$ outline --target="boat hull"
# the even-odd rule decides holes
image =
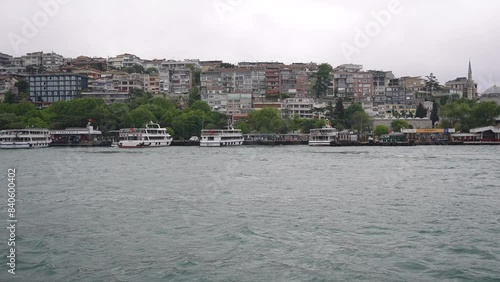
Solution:
[[[4,142],[0,143],[0,149],[29,149],[40,148],[44,148],[49,146],[49,143],[39,143],[25,142],[27,143],[21,142]]]
[[[243,145],[243,140],[235,140],[233,141],[201,141],[200,143],[200,147],[215,147],[234,146],[239,146]]]
[[[121,148],[138,148],[159,147],[166,147],[171,145],[172,140],[168,140],[148,141],[133,141],[123,140],[118,143],[118,147]]]
[[[309,141],[308,145],[311,146],[329,146],[331,145],[331,141]]]

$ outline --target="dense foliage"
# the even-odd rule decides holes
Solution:
[[[472,128],[493,125],[495,124],[496,118],[500,116],[500,106],[494,102],[488,101],[477,102],[473,100],[462,98],[440,107],[440,122],[439,126],[445,128],[454,128],[459,131],[468,131]]]

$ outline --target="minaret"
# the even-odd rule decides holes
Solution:
[[[467,85],[467,97],[468,99],[472,99],[473,97],[473,90],[474,86],[473,85],[472,74],[471,63],[469,58],[468,76]]]

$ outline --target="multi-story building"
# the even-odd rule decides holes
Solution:
[[[142,60],[137,56],[132,54],[124,53],[126,54],[117,55],[116,57],[108,58],[107,63],[108,67],[111,68],[119,69],[127,67],[132,67],[137,64],[142,66]]]
[[[425,91],[425,84],[426,86],[425,79],[424,79],[419,76],[417,77],[412,77],[407,76],[403,77],[399,77],[399,85],[405,90],[409,90],[417,92],[420,91]]]
[[[210,70],[206,71],[202,71],[200,75],[200,80],[202,92],[209,89],[220,88],[222,88],[222,81],[221,70]]]
[[[347,99],[354,100],[355,96],[354,93],[355,75],[362,71],[362,65],[345,64],[338,66],[332,70],[333,86],[332,86],[334,90],[332,94],[330,91],[330,95],[335,95],[335,92],[337,97]]]
[[[244,93],[240,92],[238,93],[228,93],[227,96],[227,114],[232,115],[240,115],[247,114],[251,111],[252,107],[252,93]]]
[[[464,77],[459,77],[455,79],[447,82],[445,84],[446,87],[450,88],[450,93],[453,94],[461,94],[461,96],[468,91],[468,78]],[[474,87],[473,87],[472,91],[473,93],[473,97],[477,97],[477,92],[478,94],[477,87],[477,83],[473,82]]]
[[[169,93],[174,94],[186,94],[190,92],[192,88],[192,74],[191,69],[187,69],[177,68],[175,69],[170,70],[170,89]]]
[[[21,57],[23,61],[23,65],[26,66],[35,65],[44,66],[45,68],[50,70],[57,69],[65,64],[65,59],[64,57],[53,52],[49,53],[39,52],[35,52],[31,53],[28,53],[24,56]]]
[[[30,97],[33,102],[39,105],[48,104],[62,100],[71,100],[80,96],[80,91],[87,89],[88,77],[82,76],[72,73],[58,73],[60,74],[51,73],[49,74],[38,74],[29,76],[30,93]]]
[[[305,70],[286,68],[280,69],[280,94],[284,94],[293,97],[305,97],[306,93],[307,79],[307,74]]]
[[[224,93],[224,89],[220,88],[216,89],[215,88],[213,89],[208,89],[203,93],[201,95],[201,99],[206,102],[210,107],[212,111],[218,112],[223,114],[227,114],[228,94],[229,93]]]
[[[301,118],[308,119],[312,119],[314,114],[313,112],[314,106],[314,100],[307,98],[288,98],[283,101],[283,111],[284,117],[293,118],[296,114]]]
[[[200,60],[185,60],[181,61],[171,60],[166,60],[168,61],[163,61],[161,64],[160,69],[174,70],[175,69],[190,69],[188,68],[200,69],[201,67],[199,61]]]
[[[148,80],[149,78],[148,87],[146,91],[154,94],[159,94],[160,92],[160,77],[158,73],[153,73],[148,75]]]
[[[106,59],[98,57],[97,57],[80,56],[70,62],[71,66],[82,68],[93,69],[100,71],[106,71],[107,69],[107,64]]]
[[[276,67],[272,66],[273,67],[266,67],[265,72],[266,90],[266,94],[272,96],[277,96],[282,93],[280,93],[280,67]]]
[[[10,65],[13,58],[12,56],[5,54],[0,52],[0,66],[5,66]]]
[[[145,69],[147,70],[149,68],[155,68],[159,70],[164,62],[165,62],[165,59],[154,59],[152,60],[143,60],[143,64],[142,64],[144,68]]]

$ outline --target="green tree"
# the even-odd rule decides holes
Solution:
[[[18,80],[20,81],[16,82],[14,86],[18,88],[19,93],[29,93],[29,84],[26,80],[22,79],[24,80]]]
[[[142,108],[137,108],[130,112],[128,116],[128,125],[132,127],[143,127],[150,121],[156,122],[155,117],[149,110]]]
[[[420,118],[425,118],[427,115],[427,109],[425,109],[422,103],[419,103],[416,109],[415,117]]]
[[[379,125],[377,126],[376,126],[374,130],[374,134],[379,137],[385,134],[388,134],[389,132],[389,128],[387,126],[383,125]]]
[[[352,124],[351,123],[353,114],[357,112],[359,112],[365,113],[365,112],[361,104],[362,103],[356,102],[352,104],[345,110],[344,116],[346,129],[347,128],[352,128]]]
[[[360,132],[363,132],[371,127],[371,121],[368,115],[363,111],[356,111],[350,115],[349,120],[351,127],[349,128],[356,130]]]
[[[333,68],[329,64],[325,63],[318,65],[318,69],[315,75],[315,77],[316,81],[313,87],[313,91],[316,93],[316,97],[319,98],[327,94],[329,83],[330,85],[330,74]]]
[[[158,69],[154,67],[149,67],[151,68],[148,68],[144,71],[148,74],[156,74],[158,73]]]
[[[345,111],[342,99],[339,99],[336,104],[335,107],[333,114],[333,117],[336,122],[344,125],[345,127]]]
[[[192,110],[200,110],[205,113],[209,113],[211,110],[210,106],[204,101],[202,101],[198,100],[193,103],[190,108]]]
[[[440,121],[439,120],[439,113],[438,115],[439,109],[439,104],[437,102],[433,102],[433,107],[430,116],[430,118],[432,122],[432,126],[434,129],[436,122]]]
[[[3,103],[11,104],[15,102],[15,96],[11,93],[13,92],[9,91],[4,95],[4,98]]]
[[[258,132],[265,133],[276,133],[276,126],[279,125],[277,121],[281,120],[280,112],[275,108],[262,108],[264,109],[251,111],[248,116],[248,123],[252,131],[254,130]]]
[[[393,132],[400,132],[402,128],[406,128],[406,129],[410,128],[410,126],[407,120],[403,120],[399,119],[397,120],[393,120],[391,123],[391,127]]]
[[[495,125],[497,116],[500,116],[500,106],[497,105],[496,102],[490,101],[483,101],[473,105],[471,109],[470,116],[469,115],[470,120],[468,123],[470,126],[470,128],[480,127],[492,125]]]
[[[433,92],[437,91],[436,92],[441,90],[441,87],[437,79],[433,74],[431,72],[429,76],[426,76],[425,88],[430,94],[432,97]]]

